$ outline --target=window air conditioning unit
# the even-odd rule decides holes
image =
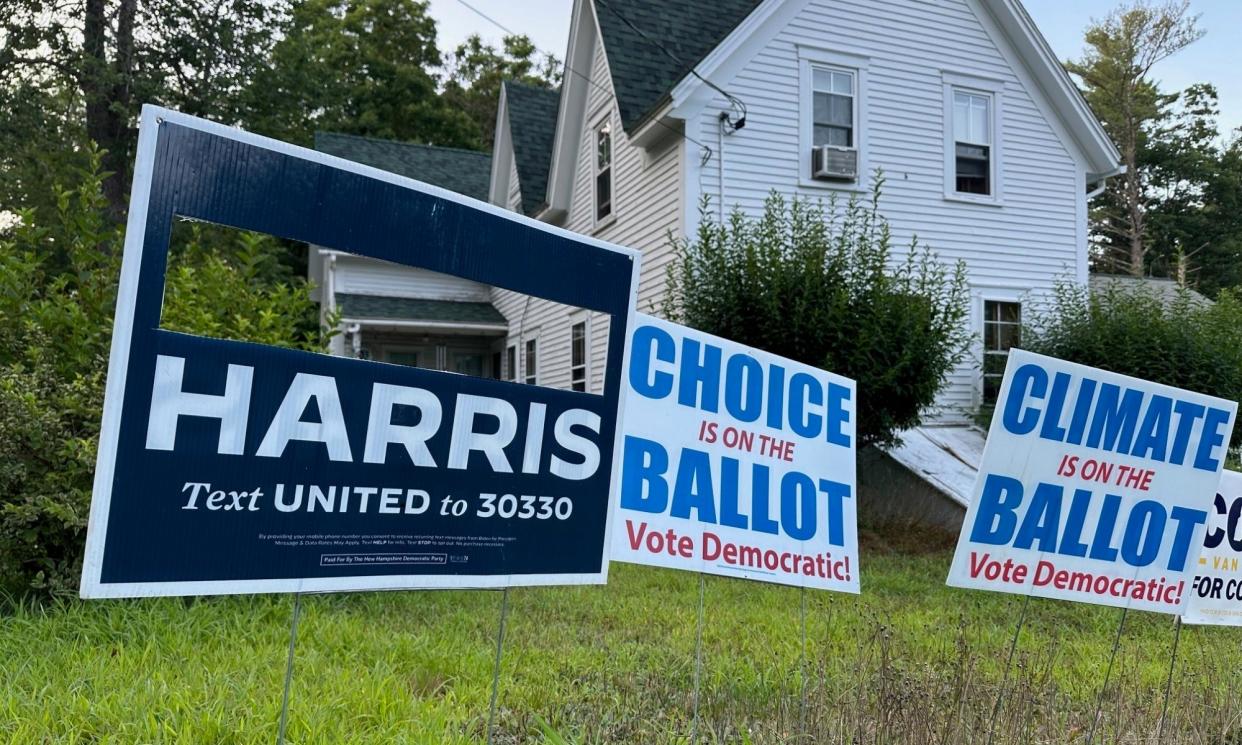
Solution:
[[[813,148],[812,154],[812,177],[819,180],[846,181],[854,181],[857,177],[857,162],[858,154],[856,149],[838,146],[824,145]]]

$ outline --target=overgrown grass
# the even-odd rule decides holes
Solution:
[[[944,587],[949,555],[890,553],[865,550],[863,596],[808,592],[804,708],[799,590],[708,577],[699,742],[985,743],[1021,598]],[[292,602],[287,596],[76,603],[43,609],[19,605],[0,617],[0,741],[19,743],[267,743],[275,741]],[[608,587],[513,590],[502,672],[496,742],[686,743],[691,738],[697,575],[614,564]],[[422,592],[304,597],[290,716],[290,743],[464,743],[484,740],[500,593]],[[1121,611],[1034,599],[996,722],[995,743],[1084,743]],[[1242,663],[1242,632],[1236,629],[1184,628],[1163,743],[1242,743],[1238,666]],[[1168,616],[1129,614],[1095,742],[1154,744],[1174,627]]]

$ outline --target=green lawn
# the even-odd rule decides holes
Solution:
[[[948,554],[909,555],[864,548],[862,596],[807,592],[806,701],[802,708],[800,591],[708,577],[699,742],[984,743],[1021,598],[945,588]],[[73,602],[51,609],[11,608],[0,615],[0,743],[272,743],[276,735],[292,601],[288,596],[213,599]],[[496,742],[689,743],[691,735],[697,575],[614,564],[608,587],[512,590]],[[484,740],[500,594],[496,592],[405,592],[304,597],[291,705],[289,742],[464,743]],[[993,742],[1020,743],[1084,741],[1121,611],[1033,599]],[[1242,630],[1187,627],[1182,637],[1165,742],[1241,743]],[[1174,628],[1168,617],[1133,612],[1127,621],[1096,742],[1154,743]]]

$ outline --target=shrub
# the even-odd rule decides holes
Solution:
[[[894,256],[890,226],[878,211],[882,182],[878,177],[870,200],[851,199],[843,208],[833,198],[826,211],[822,203],[770,194],[761,217],[750,219],[735,209],[726,221],[718,223],[704,205],[697,234],[690,240],[676,242],[665,312],[673,320],[747,345],[846,376],[858,381],[857,430],[860,445],[896,443],[900,431],[918,424],[951,370],[964,357],[969,337],[964,325],[968,293],[963,264],[947,268],[929,248],[912,239],[904,256]]]
[[[0,243],[0,591],[49,595],[74,593],[78,583],[91,492],[123,236],[106,220],[97,155],[92,155],[92,167],[78,174],[80,186],[58,192],[58,213],[49,225],[35,225],[30,213],[19,214],[19,224]],[[322,349],[315,309],[300,278],[274,284],[263,279],[264,263],[253,258],[271,238],[233,234],[231,243],[203,244],[200,230],[192,230],[187,244],[170,259],[165,292],[164,326],[176,330],[309,349]]]
[[[1242,300],[1233,292],[1223,290],[1214,304],[1183,288],[1171,296],[1142,283],[1109,282],[1095,292],[1069,283],[1059,284],[1046,307],[1037,311],[1023,332],[1024,347],[1034,352],[1235,401],[1242,400]],[[1230,448],[1242,446],[1242,428],[1235,427]]]

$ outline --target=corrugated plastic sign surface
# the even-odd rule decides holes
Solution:
[[[606,581],[608,528],[623,391],[622,372],[638,274],[636,253],[561,231],[421,183],[154,107],[143,110],[82,587],[85,597],[449,587],[485,587]],[[171,332],[159,327],[171,225],[180,218],[206,221],[466,278],[610,315],[604,394],[594,395]]]

